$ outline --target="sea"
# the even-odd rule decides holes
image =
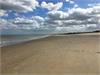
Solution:
[[[0,47],[11,45],[12,45],[20,43],[29,41],[38,39],[45,38],[49,36],[54,33],[55,28],[50,29],[46,28],[41,28],[37,29],[29,29],[31,30],[23,29],[19,30],[21,29],[11,29],[1,30],[0,37]]]
[[[26,30],[20,31],[10,30],[6,30],[5,34],[7,35],[1,35],[0,33],[0,47],[11,45],[17,44],[20,43],[29,41],[38,39],[45,38],[51,36],[55,36],[53,35],[58,36],[64,36],[62,35],[57,35],[58,33],[61,34],[66,33],[70,33],[79,32],[76,30],[72,31],[74,30],[70,30],[64,31],[66,30],[62,31],[64,30],[60,31],[57,31],[52,28],[53,29],[45,29],[33,30],[35,31],[31,30]],[[82,29],[80,32],[91,32],[94,30],[87,30],[89,31],[85,30]],[[15,33],[17,32],[20,34]],[[2,33],[4,34],[3,31]],[[12,34],[14,35],[11,35]]]
[[[37,35],[6,35],[0,36],[0,47],[11,45],[17,44],[20,43],[29,41],[39,39],[45,38],[51,36],[49,35],[43,35],[39,34]]]

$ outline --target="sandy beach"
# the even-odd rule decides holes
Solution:
[[[10,46],[2,47],[1,50],[1,74],[4,75],[2,74],[16,75],[14,74],[21,75],[40,75],[44,74],[49,75],[64,75],[62,74],[69,75],[100,75],[100,33],[88,33],[88,35],[82,34],[84,35],[78,34],[80,35],[76,35],[58,36],[52,36],[50,37],[37,40],[30,41],[25,43],[18,44]]]

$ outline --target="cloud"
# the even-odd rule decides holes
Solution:
[[[48,17],[49,19],[58,20],[56,19],[60,20],[58,19],[64,19],[68,17],[69,16],[66,12],[60,11],[51,11],[49,12],[48,13]]]
[[[58,9],[62,8],[63,4],[63,2],[59,2],[55,4],[54,3],[50,3],[42,2],[41,5],[41,7],[49,10],[60,10]]]
[[[12,20],[10,20],[0,19],[0,29],[3,29],[1,30],[6,29],[32,29],[39,28],[43,26],[44,20],[42,17],[38,16],[33,16],[32,18],[18,17]]]
[[[74,1],[71,1],[68,3],[73,4],[74,4]]]
[[[75,8],[79,7],[77,3],[76,4],[74,0],[66,0],[66,2],[74,6],[72,7]]]
[[[13,24],[18,25],[18,28],[23,29],[29,29],[40,28],[42,26],[44,19],[42,17],[38,16],[33,16],[33,17],[29,19],[27,18],[19,18],[19,17],[14,20],[13,23]]]
[[[0,9],[5,10],[10,10],[18,12],[22,12],[33,11],[33,9],[37,9],[35,8],[39,6],[39,5],[38,1],[34,0],[0,0]]]
[[[48,16],[50,19],[61,20],[74,20],[72,19],[81,20],[85,20],[92,17],[93,19],[93,17],[97,17],[99,13],[100,16],[100,6],[93,6],[95,7],[87,8],[79,8],[81,7],[76,8],[72,8],[67,11],[63,12],[65,11],[52,11],[48,12]]]
[[[88,4],[89,7],[96,6],[100,6],[100,3],[92,3]]]
[[[51,24],[51,25],[54,24],[58,26],[59,28],[59,26],[62,27],[70,27],[77,26],[75,27],[80,26],[82,28],[81,26],[85,25],[84,26],[86,27],[82,27],[88,30],[91,29],[89,30],[93,30],[94,27],[94,30],[99,29],[100,31],[100,6],[99,5],[95,5],[95,6],[87,8],[82,8],[78,7],[76,8],[72,8],[67,11],[52,11],[48,12],[47,22]]]
[[[0,10],[0,16],[7,16],[9,15],[5,12],[7,11],[2,10]]]
[[[72,0],[67,0],[65,1],[71,4],[73,4],[76,3]]]
[[[4,29],[17,29],[18,26],[11,23],[11,22],[4,19],[0,19],[0,31]]]
[[[91,16],[89,13],[91,12],[86,10],[87,9],[77,8],[71,8],[73,9],[69,9],[67,12],[59,11],[54,11],[48,12],[48,18],[55,20],[74,20],[72,19],[82,20],[90,18]]]
[[[76,4],[74,4],[74,8],[80,7]]]
[[[67,11],[61,11],[57,10],[53,11],[49,11],[46,16],[46,17],[37,16],[33,16],[30,18],[21,17],[17,17],[17,18],[12,20],[8,20],[0,19],[0,28],[3,29],[27,29],[46,28],[46,27],[50,29],[51,28],[55,28],[56,31],[65,32],[69,32],[69,31],[73,32],[77,31],[75,32],[81,31],[79,32],[83,31],[87,31],[100,30],[100,5],[94,5],[94,6],[86,8],[81,8],[79,7],[75,8],[71,8]]]
[[[43,18],[39,16],[33,16],[32,19],[38,21],[40,23],[44,22],[45,21],[44,18]]]

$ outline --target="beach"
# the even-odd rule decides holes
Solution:
[[[54,36],[52,36],[45,38],[35,40],[22,43],[14,45],[9,46],[1,47],[1,74],[18,75],[40,75],[44,74],[49,75],[64,75],[62,74],[69,75],[100,75],[100,33],[85,33],[87,34],[64,35],[58,36],[60,35]]]

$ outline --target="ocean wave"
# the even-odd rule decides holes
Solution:
[[[7,36],[6,36],[6,39],[4,39],[4,37],[1,38],[1,40],[0,40],[0,47],[3,47],[3,46],[14,45],[14,44],[22,43],[22,42],[27,42],[27,41],[36,40],[36,39],[42,39],[43,38],[49,37],[50,35],[43,35],[43,36],[40,35],[40,36],[39,35],[38,36],[26,36],[26,37],[25,36],[15,36],[15,37],[14,36],[10,36],[10,38],[7,38]],[[12,38],[13,37],[13,38]]]

